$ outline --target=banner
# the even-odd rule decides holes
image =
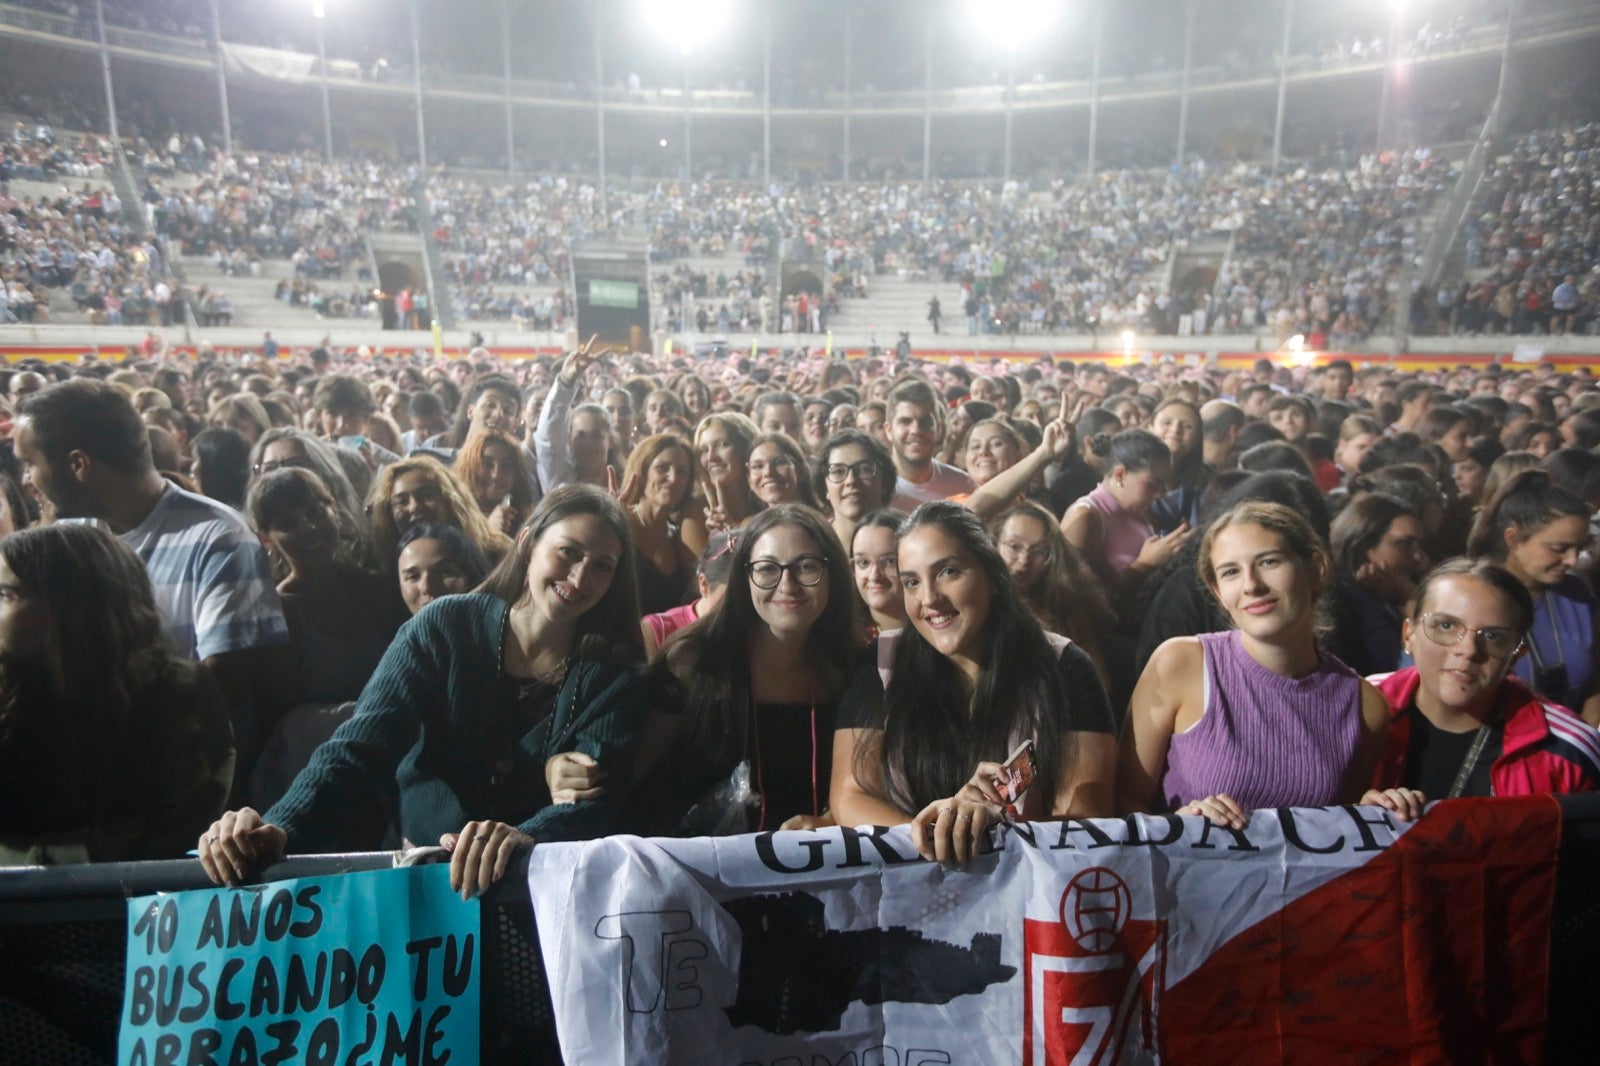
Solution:
[[[129,899],[127,956],[118,1061],[125,1066],[186,1063],[474,1063],[479,1059],[479,903],[463,901],[449,890],[447,865],[279,881],[259,886],[162,894]]]
[[[1259,811],[1244,831],[1223,830],[1193,816],[1039,823],[995,831],[990,850],[963,871],[919,860],[904,829],[834,829],[680,841],[622,838],[535,847],[528,880],[567,1062],[897,1066],[974,1062],[1071,1063],[1539,1061],[1543,1048],[1550,920],[1561,815],[1554,800],[1448,801],[1407,827],[1377,808]]]

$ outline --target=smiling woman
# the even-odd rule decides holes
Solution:
[[[1169,639],[1152,656],[1134,692],[1118,778],[1118,806],[1122,813],[1166,811],[1202,815],[1219,825],[1242,828],[1254,808],[1354,802],[1366,790],[1382,747],[1389,711],[1381,696],[1343,663],[1317,648],[1316,607],[1330,577],[1328,552],[1304,518],[1281,504],[1252,501],[1235,506],[1210,525],[1199,552],[1200,576],[1236,628],[1232,631]]]
[[[969,862],[985,831],[1001,818],[1002,798],[996,789],[1002,763],[1023,741],[1031,744],[1037,776],[1017,811],[1025,820],[1110,814],[1117,724],[1092,660],[1080,647],[1043,632],[1009,576],[1006,565],[976,516],[956,503],[938,502],[921,505],[898,530],[897,567],[908,621],[894,648],[887,685],[875,661],[857,672],[841,709],[834,744],[834,800],[841,824],[913,824],[913,839],[924,857],[955,863]]]
[[[559,488],[545,498],[507,556],[475,594],[445,597],[428,605],[402,628],[358,702],[354,715],[319,749],[284,797],[263,816],[249,808],[223,815],[199,841],[200,858],[213,881],[235,884],[289,849],[301,852],[373,847],[379,841],[356,817],[398,783],[400,830],[413,842],[439,840],[452,851],[452,886],[473,893],[502,875],[516,846],[529,840],[585,839],[608,832],[614,821],[609,797],[600,796],[555,806],[545,781],[545,764],[560,752],[577,751],[626,774],[632,764],[641,696],[636,668],[642,658],[633,543],[625,513],[610,495],[589,485]]]
[[[818,513],[789,503],[765,510],[748,525],[734,554],[727,591],[718,606],[667,642],[649,675],[656,706],[647,724],[639,762],[650,771],[634,792],[630,821],[635,831],[660,835],[726,833],[828,824],[830,763],[835,709],[847,672],[861,647],[844,550]]]

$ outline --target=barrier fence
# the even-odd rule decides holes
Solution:
[[[211,887],[194,860],[0,870],[0,1064],[116,1063],[128,935],[128,899],[149,894]],[[1592,977],[1600,958],[1600,796],[1561,797],[1561,829],[1550,930],[1548,1017],[1544,1054],[1548,1062],[1591,1061],[1600,1036],[1600,1012],[1593,1007]],[[483,898],[480,913],[481,1061],[560,1062],[555,1022],[530,898],[526,856]],[[392,853],[297,857],[266,870],[263,881],[392,868],[398,857]],[[1430,812],[1429,818],[1452,818],[1448,810]],[[1449,909],[1452,899],[1438,899],[1432,905]],[[1371,1009],[1382,1012],[1385,1003],[1377,999]]]

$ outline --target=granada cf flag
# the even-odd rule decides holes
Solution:
[[[941,1063],[1395,1063],[1540,1060],[1543,1053],[1550,923],[1561,812],[1553,799],[1447,801],[1408,827],[1377,808],[1260,811],[1238,832],[1175,816],[1033,824],[998,831],[988,852],[964,871],[918,860],[905,829],[835,829],[681,841],[623,838],[536,847],[528,876],[564,1055],[571,1062],[911,1066]]]

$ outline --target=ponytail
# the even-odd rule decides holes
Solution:
[[[1576,517],[1588,521],[1593,509],[1574,493],[1555,484],[1546,470],[1530,469],[1516,474],[1505,483],[1480,513],[1472,529],[1467,546],[1469,556],[1504,559],[1507,549],[1504,534],[1507,529],[1515,528],[1525,536],[1561,518]]]

